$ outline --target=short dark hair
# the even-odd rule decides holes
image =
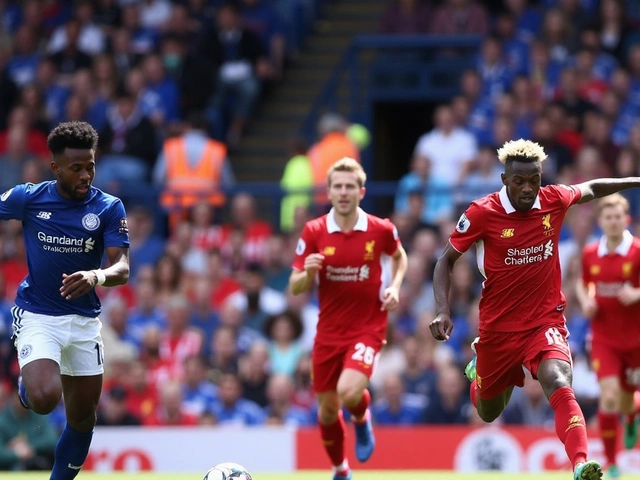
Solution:
[[[47,146],[54,156],[63,153],[66,148],[81,149],[96,149],[98,142],[98,135],[95,129],[87,122],[75,121],[61,123],[52,130],[47,139]]]

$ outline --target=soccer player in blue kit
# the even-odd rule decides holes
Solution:
[[[69,480],[76,477],[88,454],[96,418],[96,411],[102,388],[103,364],[103,347],[99,317],[101,305],[95,291],[96,285],[113,286],[125,284],[129,276],[129,240],[125,208],[120,200],[91,186],[95,171],[95,153],[98,136],[92,126],[84,122],[60,123],[48,136],[48,147],[53,156],[51,167],[57,180],[35,184],[20,184],[0,195],[0,220],[18,219],[22,222],[24,240],[27,254],[28,274],[20,285],[12,312],[14,337],[21,373],[18,383],[21,403],[42,416],[54,410],[64,395],[67,424],[57,444],[51,480]],[[110,267],[101,270],[102,259],[105,251]]]

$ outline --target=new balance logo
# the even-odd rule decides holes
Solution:
[[[36,218],[43,219],[47,220],[51,218],[51,212],[40,211],[37,215]]]
[[[543,255],[545,260],[551,256],[553,255],[553,248],[554,246],[553,241],[549,240],[544,246],[544,253]]]

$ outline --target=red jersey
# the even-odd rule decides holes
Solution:
[[[349,232],[342,232],[336,223],[333,208],[328,214],[307,222],[298,241],[293,268],[304,271],[304,261],[307,256],[314,253],[320,253],[324,255],[323,265],[317,276],[319,303],[319,319],[317,327],[316,340],[322,343],[340,343],[349,342],[365,333],[386,338],[387,312],[381,311],[382,299],[385,288],[390,285],[391,274],[389,257],[395,253],[400,243],[395,227],[389,220],[370,215],[360,209],[355,228]]]
[[[568,208],[577,203],[581,197],[581,191],[574,186],[553,185],[541,188],[532,208],[526,212],[518,212],[510,202],[505,187],[500,191],[473,202],[461,217],[450,239],[451,246],[461,253],[476,245],[478,268],[485,278],[480,305],[480,331],[514,332],[532,329],[549,322],[550,317],[562,317],[566,304],[565,297],[561,290],[561,272],[557,247],[561,227]]]
[[[634,238],[630,232],[626,231],[620,245],[612,252],[607,251],[605,236],[597,243],[589,245],[584,249],[582,259],[582,277],[585,285],[595,287],[595,298],[598,308],[591,325],[593,336],[593,341],[604,342],[622,350],[640,347],[640,302],[625,307],[617,298],[619,292],[626,283],[635,288],[640,287],[640,239]]]

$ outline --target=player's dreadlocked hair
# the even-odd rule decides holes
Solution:
[[[505,165],[514,161],[525,162],[534,162],[536,161],[543,162],[547,157],[542,146],[529,140],[520,139],[518,140],[507,141],[497,152],[499,161]]]
[[[54,156],[63,153],[66,148],[79,149],[96,149],[98,141],[98,135],[94,128],[87,122],[75,121],[61,123],[52,130],[47,139],[47,146]]]

